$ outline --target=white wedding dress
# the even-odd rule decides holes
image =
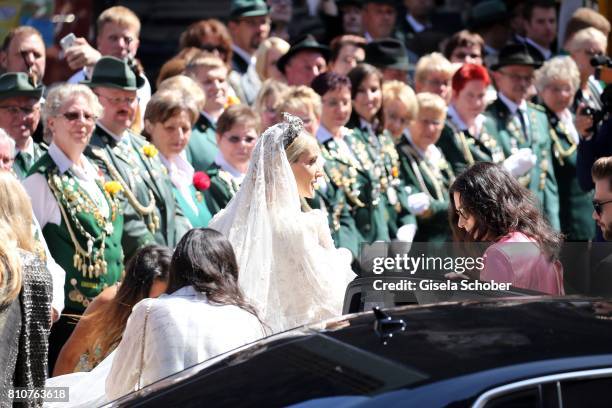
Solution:
[[[301,120],[285,113],[285,121],[266,130],[254,149],[249,168],[239,191],[225,208],[214,217],[209,226],[225,235],[235,250],[239,265],[239,285],[251,303],[255,305],[261,317],[274,334],[301,325],[341,315],[345,291],[348,284],[355,276],[350,266],[351,256],[349,251],[335,248],[329,229],[326,215],[319,210],[302,212],[296,181],[286,156],[285,149],[302,130]]]

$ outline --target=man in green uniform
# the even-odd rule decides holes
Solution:
[[[25,72],[11,72],[0,75],[0,125],[15,142],[15,153],[13,170],[19,179],[24,179],[30,168],[44,153],[45,149],[33,141],[32,136],[40,121],[40,101],[44,89],[42,85],[35,86]]]
[[[138,103],[136,93],[145,81],[133,72],[127,63],[114,57],[104,57],[95,65],[91,80],[83,82],[93,89],[104,109],[104,114],[97,122],[89,147],[85,153],[100,167],[107,179],[118,181],[123,187],[125,223],[122,243],[127,260],[140,246],[152,243],[174,247],[180,239],[191,227],[188,220],[182,215],[174,197],[170,181],[154,146],[138,135],[132,133],[129,129],[133,121]]]
[[[534,78],[534,71],[540,64],[536,62],[523,45],[509,45],[500,51],[498,63],[491,67],[497,90],[498,99],[488,107],[485,114],[490,118],[485,124],[488,133],[494,137],[502,147],[506,157],[513,155],[517,160],[516,167],[511,163],[505,163],[504,167],[510,171],[525,186],[531,190],[538,199],[543,213],[553,228],[560,230],[558,188],[554,173],[554,168],[551,158],[551,144],[548,120],[543,108],[527,101]],[[528,165],[531,159],[533,166]]]

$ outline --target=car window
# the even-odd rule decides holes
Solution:
[[[610,406],[610,392],[612,389],[612,377],[604,378],[585,379],[570,381],[565,381],[561,383],[561,390],[563,406],[569,407],[578,406],[599,407]]]

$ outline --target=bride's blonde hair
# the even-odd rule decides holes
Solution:
[[[290,164],[295,163],[303,153],[310,149],[312,149],[315,153],[320,154],[320,148],[317,141],[314,137],[307,134],[306,132],[302,131],[289,145],[285,150],[287,158]]]

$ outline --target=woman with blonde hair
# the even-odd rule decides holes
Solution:
[[[406,84],[400,81],[394,80],[383,83],[382,93],[383,97],[383,119],[384,129],[392,136],[393,140],[397,143],[406,130],[411,121],[416,117],[418,110],[418,105],[414,91]]]
[[[0,171],[0,259],[0,342],[2,346],[0,356],[3,372],[0,376],[0,405],[5,406],[12,405],[7,391],[16,387],[31,389],[44,387],[47,374],[47,354],[49,330],[51,325],[51,304],[52,278],[39,256],[34,253],[37,247],[32,228],[32,210],[28,196],[17,179],[9,171]],[[28,397],[28,404],[42,404],[42,399]]]
[[[267,79],[262,85],[253,106],[254,111],[260,116],[260,127],[257,132],[262,132],[280,121],[277,115],[277,110],[285,94],[290,88],[283,82],[272,79]]]

